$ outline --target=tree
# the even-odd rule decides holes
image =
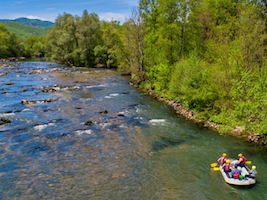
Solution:
[[[8,56],[8,41],[9,33],[4,24],[2,23],[0,23],[0,58],[4,58]]]
[[[33,37],[26,38],[24,42],[24,44],[26,52],[27,52],[31,55],[39,56],[37,55],[41,54],[43,57],[45,54],[45,50],[44,46],[46,39],[46,37],[31,36]]]
[[[82,18],[79,19],[77,23],[77,30],[75,34],[76,37],[78,42],[78,53],[80,56],[82,64],[86,66],[93,66],[95,61],[94,56],[94,49],[100,42],[101,37],[100,32],[100,24],[98,16],[94,13],[90,14],[85,10],[83,14]]]
[[[77,38],[75,37],[76,27],[76,19],[72,15],[64,13],[64,15],[63,16],[59,16],[56,20],[55,26],[50,29],[47,36],[47,40],[45,46],[47,54],[46,56],[51,60],[56,62],[63,63],[70,65],[78,65],[80,64],[80,60],[79,56],[77,56],[75,49],[77,48],[78,44]]]
[[[125,47],[127,52],[129,52],[127,60],[130,67],[131,73],[132,71],[132,76],[134,79],[143,81],[145,79],[144,74],[144,47],[145,29],[146,25],[142,20],[141,14],[142,14],[141,10],[140,8],[136,9],[137,8],[133,9],[131,17],[126,24],[125,41],[126,46]]]

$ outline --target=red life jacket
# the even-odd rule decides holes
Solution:
[[[239,178],[239,172],[237,171],[235,171],[234,178]]]
[[[221,156],[220,163],[222,166],[224,163],[224,159],[226,158],[222,157]]]
[[[225,167],[225,171],[229,171],[229,165],[230,167],[229,163],[226,163]]]
[[[243,155],[241,158],[243,159],[243,165],[245,165],[246,159]]]

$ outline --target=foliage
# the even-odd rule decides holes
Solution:
[[[150,68],[149,77],[153,84],[154,82],[155,89],[158,91],[160,91],[168,89],[169,79],[169,78],[171,75],[171,67],[165,64],[158,64],[160,65],[156,65]]]
[[[140,36],[140,32],[134,32],[136,28],[132,20],[127,22],[130,34],[126,37],[131,48],[126,49],[130,58],[142,58],[142,68],[137,66],[129,68],[136,80],[142,80],[140,86],[153,85],[158,94],[183,103],[188,109],[192,109],[198,112],[197,116],[202,119],[214,121],[222,125],[222,130],[226,131],[235,126],[245,126],[248,130],[266,133],[266,97],[265,66],[267,39],[266,6],[262,1],[251,1],[213,0],[197,1],[183,0],[179,1],[171,0],[164,1],[140,0],[142,23],[138,27],[144,29],[142,54],[138,54],[140,47],[133,45],[139,43],[136,39]]]
[[[33,37],[26,38],[24,42],[25,48],[25,50],[29,55],[42,56],[45,54],[44,44],[46,40],[46,38],[44,37],[33,36]]]
[[[202,60],[195,54],[192,54],[186,59],[181,60],[176,66],[172,74],[170,84],[170,92],[172,96],[178,97],[180,102],[181,102],[186,106],[191,109],[195,109],[199,111],[205,108],[213,108],[215,102],[218,98],[218,92],[216,86],[212,84],[214,78],[209,68],[211,67],[209,64]]]
[[[96,58],[95,62],[99,64],[101,64],[105,66],[107,66],[108,54],[108,49],[104,44],[103,46],[99,45],[95,47],[94,50],[94,55]]]
[[[3,23],[0,23],[0,58],[12,57],[15,56],[15,57],[23,55],[23,51],[24,49],[22,44],[22,40],[15,35],[17,34],[11,33],[9,32],[6,27]]]
[[[64,64],[81,66],[82,65],[89,66],[93,67],[95,62],[94,49],[96,46],[102,43],[101,37],[100,26],[100,22],[96,14],[88,14],[86,10],[85,10],[82,17],[73,17],[72,15],[64,13],[64,15],[58,17],[56,21],[55,26],[49,31],[47,36],[47,40],[45,44],[46,52],[46,57],[50,60],[60,63],[64,63]]]
[[[238,126],[246,126],[247,130],[263,133],[267,133],[267,122],[266,118],[267,112],[267,94],[267,69],[265,64],[260,72],[242,72],[241,76],[241,80],[233,80],[233,86],[231,90],[231,97],[234,103],[234,108],[230,110],[223,110],[219,115],[212,117],[211,121],[212,120],[218,123],[227,124],[233,127]]]
[[[127,64],[128,70],[132,71],[132,78],[136,80],[137,81],[143,81],[145,80],[144,61],[144,56],[145,56],[144,52],[145,46],[144,42],[145,38],[145,33],[146,23],[142,21],[142,17],[141,14],[142,12],[140,8],[136,9],[133,9],[131,17],[125,24],[125,29],[126,27],[125,34],[124,43],[125,43],[124,47],[126,52],[129,52],[125,54],[127,57]]]

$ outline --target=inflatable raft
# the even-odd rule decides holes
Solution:
[[[220,168],[220,170],[225,181],[226,182],[229,184],[234,185],[245,186],[252,185],[256,183],[256,180],[252,178],[245,177],[245,175],[248,175],[250,170],[247,166],[240,168],[242,167],[238,167],[238,168],[241,172],[241,176],[242,174],[244,178],[240,180],[241,179],[236,179],[232,178],[232,172],[225,172],[221,165]],[[232,160],[231,163],[231,165],[233,165],[238,161],[236,160]],[[232,171],[233,171],[232,167],[231,170]]]

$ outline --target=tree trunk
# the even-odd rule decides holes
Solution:
[[[184,25],[182,25],[181,35],[180,44],[179,53],[178,62],[180,60],[181,56],[181,54],[183,42],[184,29]]]

